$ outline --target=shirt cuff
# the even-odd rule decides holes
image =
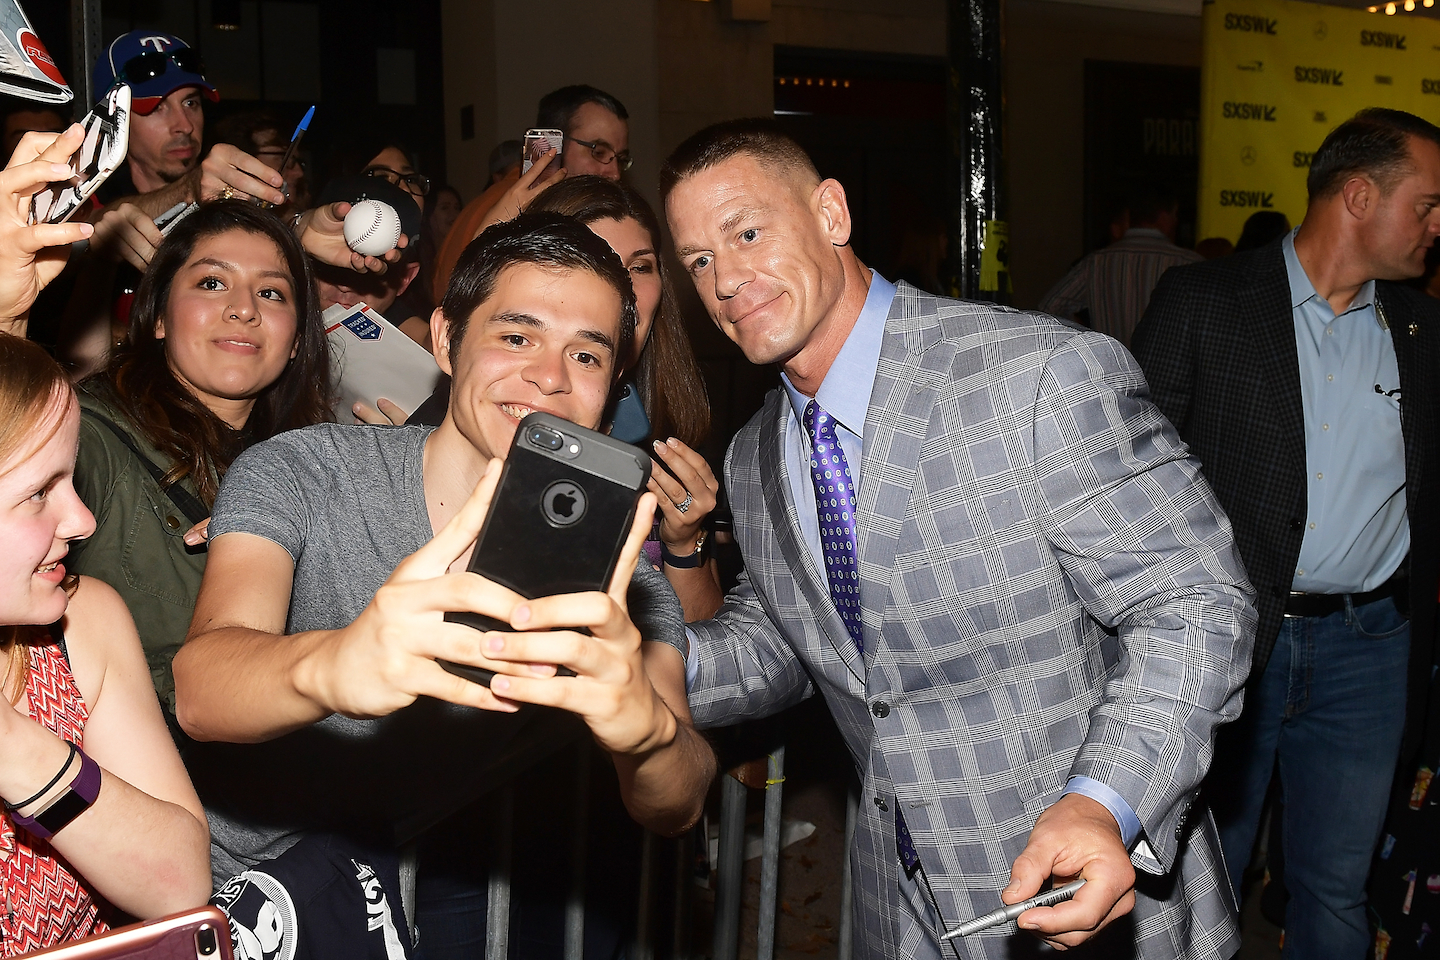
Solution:
[[[1086,776],[1073,776],[1068,781],[1062,794],[1081,794],[1101,804],[1114,816],[1121,831],[1123,845],[1128,851],[1139,838],[1142,830],[1141,823],[1131,807],[1119,794],[1102,782]]]
[[[687,625],[685,629],[688,647],[688,651],[685,660],[685,676],[687,697],[692,689],[698,673],[697,636]]]

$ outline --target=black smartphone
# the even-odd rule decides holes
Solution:
[[[529,599],[568,593],[607,590],[634,518],[638,500],[650,477],[651,460],[644,451],[556,416],[537,412],[526,416],[519,425],[468,569]],[[509,624],[468,612],[449,612],[444,619],[484,630],[511,631]],[[488,686],[494,671],[439,659],[448,672]]]

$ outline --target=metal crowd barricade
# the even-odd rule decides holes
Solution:
[[[723,775],[721,787],[721,820],[716,875],[715,918],[711,960],[738,960],[743,882],[747,788],[733,776]],[[757,933],[758,960],[774,960],[776,932],[785,752],[783,744],[767,760]],[[576,764],[571,866],[565,914],[564,960],[583,960],[590,759],[587,743],[579,748],[580,758]],[[510,870],[513,854],[513,789],[501,788],[495,822],[495,864],[489,877],[485,960],[509,960]],[[665,841],[647,832],[642,835],[640,884],[636,934],[627,954],[635,960],[654,960],[657,910],[656,867]],[[852,787],[847,796],[837,957],[842,960],[853,957],[853,885],[849,852],[858,813],[858,794]],[[685,893],[689,884],[688,837],[674,842],[676,877],[671,951],[676,960],[693,960],[687,949],[690,920]]]

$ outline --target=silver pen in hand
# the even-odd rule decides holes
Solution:
[[[1053,906],[1071,899],[1085,885],[1086,880],[1082,878],[1060,887],[1041,893],[1034,897],[960,924],[957,928],[942,935],[941,940],[949,940],[970,935],[974,933],[1013,921],[1024,912],[1035,907]]]

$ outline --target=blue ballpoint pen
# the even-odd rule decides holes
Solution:
[[[316,107],[312,105],[306,112],[292,135],[292,139],[282,159],[279,169],[283,177],[284,172],[289,165],[314,115]],[[286,192],[288,197],[288,189],[282,185],[282,192]]]

